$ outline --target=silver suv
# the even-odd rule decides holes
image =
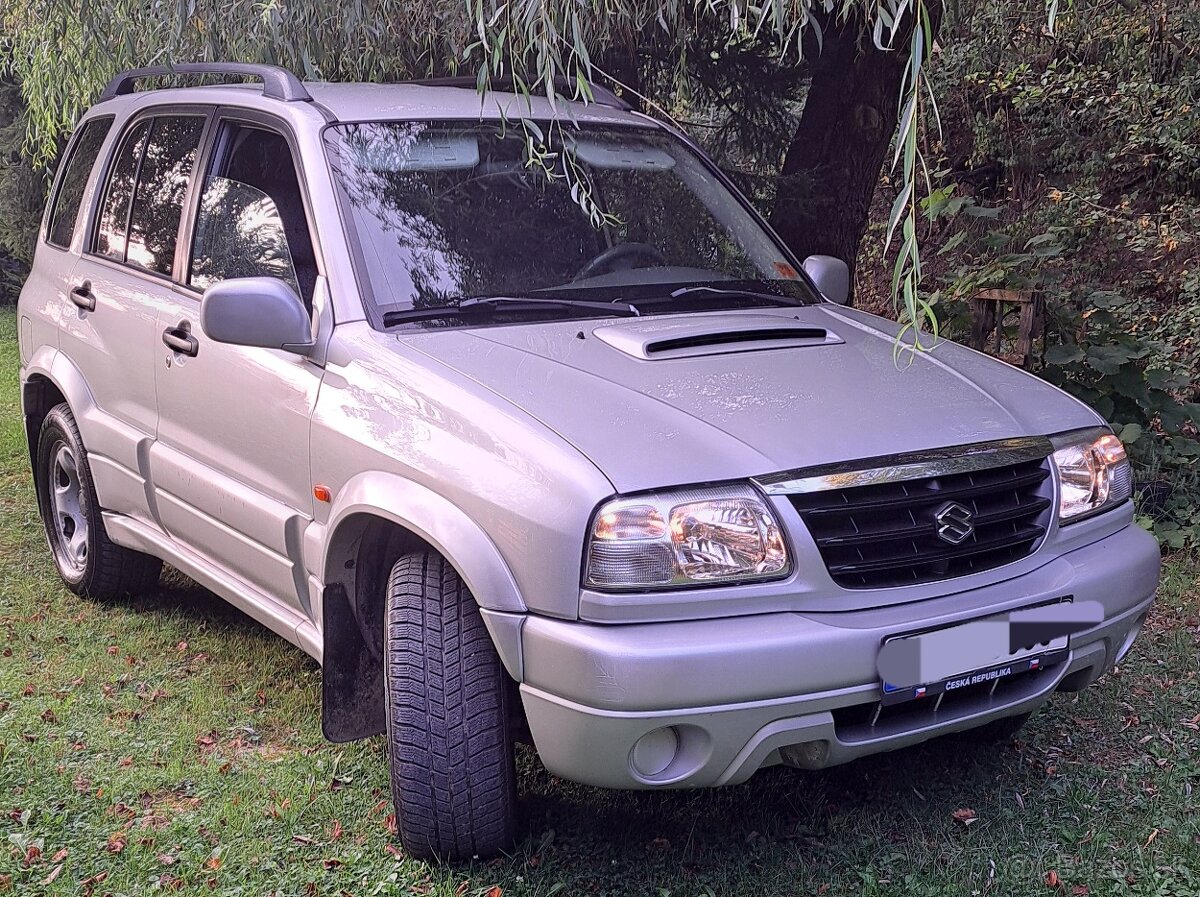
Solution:
[[[515,741],[531,741],[549,772],[609,789],[739,784],[768,764],[816,769],[965,729],[993,739],[1012,732],[1056,691],[1083,689],[1128,652],[1157,590],[1159,550],[1133,520],[1130,471],[1122,446],[1095,411],[1022,371],[949,342],[898,363],[896,325],[846,306],[847,266],[831,257],[795,258],[714,165],[683,136],[597,88],[590,104],[480,93],[464,83],[304,84],[282,69],[231,64],[177,65],[171,75],[252,75],[263,82],[135,92],[134,80],[165,69],[120,74],[78,124],[55,183],[19,311],[23,411],[42,516],[57,567],[71,590],[97,598],[151,589],[165,560],[322,662],[323,730],[335,742],[386,733],[401,840],[414,855],[460,857],[502,850],[516,834]],[[1074,619],[1074,627],[1017,627],[1019,615]]]

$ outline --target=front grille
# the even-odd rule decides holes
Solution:
[[[792,495],[791,500],[811,533],[834,581],[842,587],[856,589],[900,586],[942,580],[998,567],[1030,555],[1045,533],[1051,502],[1047,459],[1038,458],[980,470]],[[953,503],[968,509],[973,530],[957,545],[939,535],[937,517]],[[950,539],[963,535],[953,519],[961,509],[955,509],[942,519],[951,523]]]

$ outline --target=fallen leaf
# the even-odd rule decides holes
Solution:
[[[311,845],[316,843],[312,838],[305,835],[293,835],[292,841],[304,845]]]
[[[334,819],[329,836],[329,840],[336,841],[340,839],[343,833],[343,827],[338,819]]]
[[[492,885],[486,892],[485,897],[502,897],[503,891],[501,887],[497,885]]]
[[[54,882],[60,875],[65,865],[61,864],[55,866],[53,870],[40,882],[44,885],[48,885]]]
[[[1087,885],[1074,885],[1071,890],[1073,897],[1087,897],[1091,893]]]
[[[127,835],[122,830],[109,835],[106,844],[106,848],[109,852],[116,853],[123,851],[127,844]]]
[[[128,756],[120,758],[117,762],[118,767],[131,767],[133,764],[133,758]]]
[[[108,871],[104,871],[83,880],[80,884],[84,896],[92,894],[94,887],[107,879],[108,875]]]
[[[43,722],[50,724],[57,723],[57,716],[51,708],[47,708],[40,716]]]
[[[51,857],[51,862],[58,863],[60,862],[68,856],[68,848],[63,847]]]
[[[1044,881],[1045,885],[1050,888],[1057,888],[1062,884],[1058,874],[1055,870],[1050,870],[1045,874]]]
[[[177,857],[171,854],[164,853],[157,856],[157,858],[160,863],[164,865],[172,865],[177,861]]]
[[[964,826],[968,826],[977,821],[978,818],[976,813],[973,809],[965,808],[961,808],[952,812],[952,818],[957,822]]]
[[[1143,849],[1147,848],[1158,836],[1160,834],[1160,830],[1156,828],[1151,831],[1149,836],[1143,846]]]
[[[106,650],[109,655],[115,655],[119,653],[119,647],[115,645],[109,645]]]
[[[24,857],[24,861],[27,866],[38,860],[42,855],[42,849],[38,846],[34,844],[30,844],[27,848]]]
[[[342,861],[335,858],[326,858],[322,860],[323,869],[332,870],[342,865]]]

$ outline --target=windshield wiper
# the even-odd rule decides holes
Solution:
[[[676,299],[686,296],[698,297],[702,295],[711,295],[715,297],[760,299],[765,300],[788,306],[801,306],[805,304],[802,300],[771,292],[740,288],[720,288],[709,286],[699,285],[682,287],[671,292],[671,298]]]
[[[639,308],[665,306],[725,305],[731,300],[745,300],[768,301],[773,304],[791,307],[797,307],[807,305],[804,301],[776,293],[739,288],[720,288],[700,285],[681,287],[665,295],[634,299],[629,303]]]
[[[622,302],[614,303],[575,299],[509,296],[491,296],[464,299],[456,305],[395,310],[384,313],[382,320],[386,328],[409,322],[445,318],[487,317],[499,310],[512,313],[543,313],[547,307],[578,309],[600,313],[606,316],[639,316],[639,310],[630,303]]]
[[[621,301],[613,302],[577,299],[521,296],[493,296],[464,299],[458,307],[494,306],[503,305],[507,307],[522,305],[535,306],[546,305],[569,308],[576,308],[603,312],[608,315],[627,316],[637,316],[641,313],[633,304]]]

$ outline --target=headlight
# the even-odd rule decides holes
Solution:
[[[1058,471],[1060,488],[1059,519],[1064,524],[1122,503],[1131,497],[1132,489],[1132,476],[1125,450],[1119,439],[1107,430],[1094,429],[1065,434],[1051,439],[1056,450],[1052,457]]]
[[[768,506],[749,485],[650,494],[613,499],[597,509],[590,532],[584,580],[586,586],[602,589],[646,589],[778,578],[788,575],[790,565],[782,533]]]

